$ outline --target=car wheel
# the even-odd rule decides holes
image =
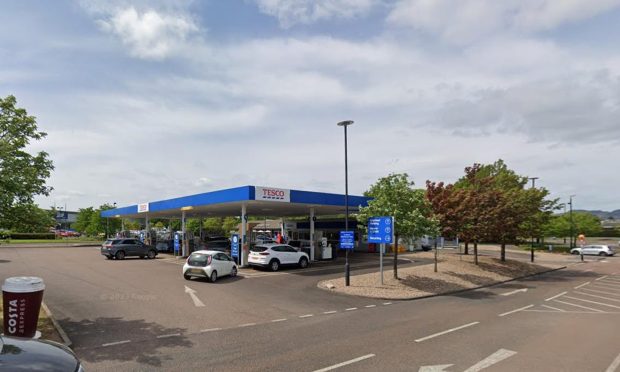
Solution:
[[[210,280],[213,284],[214,283],[216,282],[218,277],[217,275],[217,271],[212,271],[211,275],[210,276]]]
[[[605,252],[601,252],[600,251],[599,256],[606,256],[606,253]]]
[[[184,279],[186,280],[190,280],[191,278],[191,276],[186,274],[183,274]]]
[[[125,252],[123,251],[118,251],[115,256],[117,260],[123,260],[125,257]]]
[[[269,267],[270,265],[270,269],[275,272],[276,270],[277,272],[280,266],[280,262],[277,260],[275,259],[271,261]]]
[[[144,255],[140,255],[139,257],[140,259],[144,259],[146,257]]]
[[[302,257],[299,262],[299,264],[300,268],[304,269],[308,267],[308,260],[304,257]]]
[[[577,251],[571,251],[571,254],[576,255],[580,253]]]
[[[150,259],[154,259],[156,256],[156,252],[153,250],[149,250],[147,254],[147,257]]]
[[[237,267],[233,267],[231,271],[231,277],[236,277],[238,272]]]
[[[113,259],[112,258],[112,257],[113,256],[109,255],[104,256],[109,260]]]

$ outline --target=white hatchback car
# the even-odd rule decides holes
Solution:
[[[188,258],[183,267],[183,275],[186,280],[189,280],[193,277],[200,277],[209,279],[212,282],[216,282],[219,277],[228,276],[235,277],[238,272],[237,266],[232,258],[223,252],[208,250],[200,250],[192,253]]]
[[[587,245],[571,249],[570,254],[580,254],[583,249],[583,255],[589,255],[608,256],[612,256],[616,253],[612,248],[606,245]]]
[[[264,244],[262,245],[257,245],[251,248],[248,259],[248,264],[251,266],[257,266],[269,268],[273,271],[277,271],[282,265],[295,265],[305,269],[309,264],[309,258],[307,254],[298,250],[290,245],[282,244]]]

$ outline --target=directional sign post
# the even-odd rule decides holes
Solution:
[[[239,235],[237,234],[233,234],[231,238],[231,256],[234,258],[238,258],[239,256]]]
[[[368,220],[368,242],[371,243],[380,244],[380,263],[381,285],[383,285],[383,257],[385,250],[385,244],[391,244],[393,240],[394,226],[393,217],[389,216],[381,216],[379,217],[370,217]]]
[[[175,256],[177,255],[180,249],[179,233],[175,233],[174,236],[174,248]]]
[[[340,231],[340,249],[347,250],[353,250],[355,241],[354,236],[354,232],[352,231]]]

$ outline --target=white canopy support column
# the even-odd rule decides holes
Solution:
[[[315,230],[315,210],[314,208],[310,208],[310,237],[309,235],[311,247],[310,248],[310,259],[311,261],[315,261],[315,240],[314,236]]]
[[[241,239],[242,245],[241,243],[242,248],[240,254],[240,263],[242,267],[246,266],[249,253],[249,248],[246,235],[247,235],[247,226],[246,205],[244,202],[241,209]]]
[[[150,245],[151,244],[152,244],[151,240],[150,231],[150,223],[148,213],[145,216],[145,228],[146,232],[145,236],[146,244]]]
[[[182,212],[181,220],[182,234],[182,256],[187,258],[189,249],[186,231],[186,213],[184,209]]]

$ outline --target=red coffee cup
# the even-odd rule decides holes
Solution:
[[[32,338],[36,335],[38,318],[43,296],[45,286],[42,279],[37,277],[10,277],[5,280],[2,286],[3,302],[4,334],[8,336]]]

